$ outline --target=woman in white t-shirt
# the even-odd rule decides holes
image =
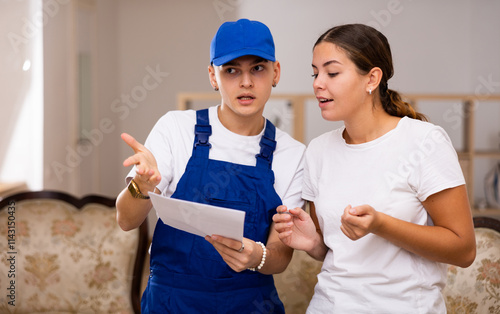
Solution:
[[[388,81],[393,75],[391,51],[386,37],[371,27],[359,24],[349,24],[332,28],[322,35],[314,45],[312,66],[314,74],[314,90],[324,119],[330,121],[344,121],[344,126],[315,138],[307,148],[302,197],[309,201],[311,206],[310,216],[300,208],[289,209],[290,215],[282,214],[286,207],[281,207],[273,218],[281,240],[291,248],[303,250],[316,259],[324,261],[307,313],[446,313],[445,303],[440,291],[445,283],[445,264],[449,263],[463,267],[469,266],[475,258],[475,238],[464,178],[454,149],[446,133],[442,128],[425,121],[425,117],[403,101],[398,93],[388,88]]]

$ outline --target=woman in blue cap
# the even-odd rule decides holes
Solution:
[[[273,38],[267,26],[259,22],[242,19],[235,22],[226,22],[219,29],[212,40],[210,52],[211,63],[208,69],[210,82],[215,90],[220,92],[222,104],[204,110],[171,111],[158,120],[143,146],[128,134],[122,134],[123,139],[136,153],[124,161],[124,166],[136,165],[127,178],[129,185],[119,195],[117,201],[117,220],[122,229],[129,230],[138,227],[146,218],[153,205],[146,194],[152,192],[180,199],[246,211],[243,242],[214,235],[204,238],[175,229],[165,224],[159,219],[155,229],[151,248],[150,277],[142,299],[142,313],[284,313],[284,308],[275,288],[272,274],[282,272],[289,263],[293,251],[282,243],[273,227],[272,217],[278,206],[285,204],[289,207],[302,207],[301,192],[304,146],[263,118],[263,111],[272,89],[279,82],[281,65],[276,61]]]

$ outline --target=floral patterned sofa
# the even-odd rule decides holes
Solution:
[[[462,268],[454,266],[448,266],[448,272],[447,284],[443,292],[449,314],[471,314],[500,313],[500,221],[492,218],[480,217],[475,217],[474,221],[477,249],[476,258],[473,264],[467,268]]]
[[[0,296],[0,313],[140,313],[141,276],[147,251],[147,221],[139,228],[129,232],[122,231],[117,224],[115,218],[115,200],[99,196],[88,196],[79,200],[65,193],[48,191],[22,193],[10,196],[0,201]]]

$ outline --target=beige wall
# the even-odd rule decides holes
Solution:
[[[41,47],[42,33],[37,26],[37,22],[25,18],[38,10],[41,5],[35,1],[4,1],[0,6],[0,94],[2,98],[0,105],[0,183],[21,181],[33,189],[40,189],[42,185],[42,146],[43,136],[42,129],[43,121],[42,104],[40,100],[42,93],[41,77],[42,73],[42,53],[36,49]]]
[[[93,110],[93,126],[87,131],[95,137],[84,147],[78,147],[79,129],[78,108],[77,62],[78,44],[76,22],[78,7],[75,1],[58,2],[57,13],[49,15],[44,28],[44,93],[45,123],[44,164],[44,188],[62,190],[78,195],[93,193],[111,195],[116,192],[116,181],[110,179],[118,176],[114,160],[118,145],[117,141],[113,139],[111,130],[119,130],[119,125],[114,116],[110,114],[109,105],[118,92],[116,46],[116,18],[115,1],[96,1],[96,19],[98,28],[93,35],[96,49],[93,56],[97,63],[92,70],[97,78],[96,83],[93,87],[95,94]],[[45,5],[55,2],[46,1]]]
[[[77,109],[74,104],[77,96],[73,79],[77,74],[74,68],[77,39],[72,35],[79,33],[73,29],[78,8],[73,1],[60,3],[58,12],[52,16],[44,28],[45,128],[45,149],[44,154],[45,188],[63,190],[79,195],[94,193],[115,196],[124,186],[124,177],[128,170],[121,166],[122,161],[132,152],[120,139],[120,133],[127,132],[143,142],[157,119],[166,112],[176,108],[176,93],[180,91],[209,91],[207,68],[209,56],[209,43],[221,20],[212,2],[201,1],[195,2],[161,1],[140,2],[136,1],[111,1],[95,1],[98,30],[94,38],[97,43],[95,58],[97,64],[96,73],[95,103],[93,128],[87,131],[95,136],[84,148],[77,145],[78,129]],[[229,18],[238,10],[232,8],[223,15]]]
[[[319,34],[334,24],[353,22],[372,23],[386,34],[392,45],[397,75],[390,82],[391,86],[405,92],[436,93],[472,93],[484,79],[491,78],[490,91],[500,93],[500,52],[500,39],[496,33],[500,26],[500,5],[498,1],[484,0],[436,1],[386,0],[345,1],[317,0],[308,2],[296,0],[235,0],[147,1],[117,0],[95,1],[97,8],[97,81],[93,130],[102,132],[102,139],[91,145],[91,153],[75,163],[69,151],[76,151],[76,137],[75,88],[73,83],[74,47],[75,39],[73,35],[74,1],[64,0],[45,0],[44,4],[59,3],[58,12],[50,17],[43,29],[44,41],[44,104],[45,108],[44,147],[44,188],[64,190],[76,194],[96,193],[114,196],[123,188],[123,178],[127,171],[120,164],[132,151],[119,138],[120,132],[129,132],[142,142],[158,118],[167,111],[175,109],[177,92],[211,91],[207,76],[210,39],[222,21],[244,17],[261,20],[269,25],[275,37],[278,57],[282,64],[282,79],[275,93],[311,93],[310,62],[312,44]],[[306,130],[311,137],[332,127],[320,119],[314,106],[308,106],[306,120],[318,128]],[[0,85],[5,86],[12,77],[1,75]],[[66,166],[57,175],[54,165]],[[6,115],[15,115],[15,108]]]

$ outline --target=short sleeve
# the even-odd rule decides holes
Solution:
[[[304,202],[301,196],[302,192],[302,185],[304,161],[305,145],[295,140],[288,134],[279,129],[276,129],[276,137],[277,145],[274,154],[272,166],[275,176],[275,182],[274,186],[276,191],[282,200],[283,204],[290,208],[303,207]],[[252,152],[251,156],[255,156],[254,152]]]
[[[422,202],[426,200],[430,195],[437,193],[446,189],[456,187],[465,184],[465,180],[460,165],[457,154],[447,133],[440,126],[434,126],[419,144],[409,157],[409,162],[415,165],[415,171],[411,174],[409,180],[410,186],[416,191],[418,199]]]
[[[317,157],[319,154],[314,152],[316,146],[314,142],[311,142],[309,146],[307,147],[305,155],[304,170],[303,181],[302,194],[302,198],[308,201],[314,202],[318,194],[318,180],[317,169],[319,166],[319,161]]]
[[[303,158],[300,158],[299,163],[296,164],[296,169],[293,170],[294,174],[289,183],[289,185],[282,200],[283,204],[288,206],[290,208],[303,207],[304,202],[301,196],[303,175]],[[276,181],[279,179],[277,177]],[[289,169],[292,170],[292,168]]]

